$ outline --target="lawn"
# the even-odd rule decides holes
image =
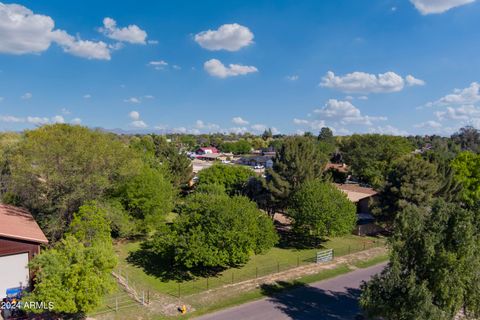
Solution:
[[[181,283],[174,281],[162,281],[154,276],[146,274],[142,269],[131,265],[126,260],[129,253],[138,249],[140,244],[139,242],[132,242],[117,244],[116,249],[119,256],[119,270],[123,275],[127,275],[130,283],[134,284],[136,288],[143,290],[151,290],[176,296],[183,296],[200,292],[234,282],[237,282],[263,276],[313,262],[316,254],[319,250],[330,249],[334,249],[335,256],[339,256],[384,244],[384,239],[348,235],[343,237],[333,238],[323,243],[321,248],[315,249],[273,248],[265,254],[253,256],[247,264],[239,268],[233,268],[225,271],[216,277],[205,278],[201,278]]]

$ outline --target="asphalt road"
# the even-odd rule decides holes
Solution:
[[[360,294],[359,286],[363,280],[367,281],[375,274],[380,272],[384,268],[385,264],[381,264],[371,267],[357,270],[341,276],[300,287],[290,290],[278,295],[273,295],[264,299],[248,303],[197,318],[197,320],[227,320],[231,319],[254,320],[281,320],[285,319],[306,320],[313,319],[324,320],[354,319],[360,312],[357,301]],[[264,287],[263,290],[268,293],[268,287]]]

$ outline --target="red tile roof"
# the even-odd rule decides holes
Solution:
[[[0,204],[0,236],[13,239],[24,240],[39,243],[48,243],[48,241],[44,234],[30,213],[26,209],[8,205]]]

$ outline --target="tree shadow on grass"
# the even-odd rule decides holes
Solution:
[[[310,319],[323,320],[354,319],[355,320],[363,319],[358,303],[358,301],[361,291],[357,289],[348,288],[343,292],[328,291],[297,282],[292,283],[288,282],[277,282],[273,284],[265,284],[261,286],[261,290],[264,295],[268,297],[268,300],[274,304],[276,308],[292,319],[299,320],[308,320]]]
[[[181,282],[182,281],[186,281],[194,279],[198,277],[209,277],[216,276],[227,268],[222,267],[212,268],[190,268],[188,269],[175,264],[173,258],[175,253],[171,252],[158,253],[143,242],[139,250],[130,252],[127,258],[127,262],[137,267],[142,268],[145,273],[153,276],[163,281],[168,281],[172,280]]]
[[[284,249],[314,249],[312,248],[322,249],[324,248],[323,243],[326,242],[326,239],[313,237],[307,237],[294,232],[292,229],[280,223],[276,222],[275,224],[279,237],[278,247]]]

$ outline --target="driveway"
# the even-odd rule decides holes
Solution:
[[[360,312],[358,304],[358,300],[360,293],[359,287],[362,281],[368,281],[373,275],[382,271],[386,264],[385,263],[363,269],[359,269],[344,275],[296,288],[277,295],[272,295],[266,298],[214,313],[197,318],[197,320],[216,320],[233,319],[256,320],[281,320],[286,319],[305,320],[309,319],[324,320],[354,319]],[[268,287],[264,287],[263,290],[268,296]]]

